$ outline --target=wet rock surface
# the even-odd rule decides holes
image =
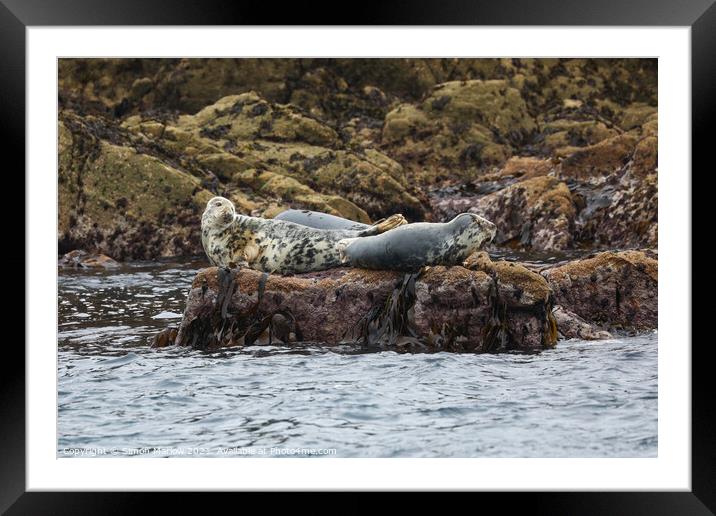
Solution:
[[[502,352],[509,351],[530,352],[553,347],[559,339],[605,340],[624,332],[645,331],[657,328],[657,257],[654,251],[604,252],[539,270],[513,261],[493,259],[484,251],[472,255],[459,267],[427,267],[416,273],[343,268],[292,276],[271,275],[247,269],[231,270],[213,267],[201,270],[194,279],[180,326],[171,327],[155,337],[153,346],[179,345],[200,349],[214,349],[226,346],[314,343],[331,346],[348,345],[364,350],[393,350],[401,352]]]
[[[73,250],[61,257],[58,261],[58,267],[63,268],[91,268],[112,269],[120,267],[120,263],[113,259],[105,255],[99,254],[91,254],[82,250]]]
[[[542,272],[554,294],[555,304],[559,305],[590,323],[618,329],[640,331],[658,328],[658,257],[654,251],[641,251],[605,252],[542,271]]]
[[[400,351],[529,351],[552,347],[556,341],[556,330],[551,313],[550,293],[543,278],[525,268],[491,274],[459,267],[429,267],[417,274],[345,268],[288,277],[264,274],[251,270],[204,269],[196,276],[188,297],[186,309],[174,343],[201,349],[262,343],[320,342],[329,345],[350,344],[369,349],[390,349]],[[532,282],[540,283],[540,288],[528,288]]]
[[[613,336],[610,332],[601,329],[595,325],[588,322],[576,314],[559,306],[555,306],[553,312],[560,337],[566,339],[601,340],[613,338]]]

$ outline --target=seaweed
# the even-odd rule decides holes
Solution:
[[[397,351],[423,351],[430,348],[427,344],[418,339],[414,324],[415,282],[423,271],[404,274],[391,293],[384,301],[376,303],[347,333],[348,337],[344,335],[342,342],[356,343],[360,345],[364,351],[389,349]]]
[[[248,346],[260,341],[261,344],[271,344],[275,342],[285,342],[291,339],[300,339],[300,332],[297,328],[295,318],[288,309],[283,309],[262,313],[259,308],[265,291],[268,273],[263,273],[259,281],[257,292],[257,301],[251,308],[239,314],[230,313],[231,300],[238,287],[236,280],[237,269],[219,268],[217,296],[214,302],[205,304],[186,328],[179,345],[188,345],[194,349],[207,350],[225,346]],[[201,289],[206,293],[206,288]]]

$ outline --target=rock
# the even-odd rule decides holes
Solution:
[[[364,223],[370,223],[370,218],[368,214],[351,202],[346,200],[339,196],[321,194],[291,177],[272,172],[251,169],[234,174],[233,181],[240,186],[247,186],[260,193],[268,196],[280,198],[285,201],[296,203],[301,206],[313,210],[331,214]]]
[[[432,181],[442,176],[449,177],[461,170],[465,173],[472,173],[483,166],[503,163],[513,153],[510,144],[520,144],[537,128],[518,90],[513,88],[504,80],[473,80],[448,82],[436,86],[431,95],[418,105],[402,104],[386,115],[382,138],[382,149],[405,165],[417,179]]]
[[[540,176],[521,181],[496,192],[477,199],[468,211],[479,214],[496,224],[498,229],[494,241],[498,246],[514,246],[543,251],[565,250],[571,247],[575,213],[575,209],[568,186],[554,177]]]
[[[151,140],[154,145],[182,155],[182,164],[189,168],[199,166],[202,174],[210,174],[224,182],[231,193],[236,187],[256,187],[252,201],[257,203],[257,214],[262,215],[276,197],[292,207],[323,211],[349,218],[382,218],[399,212],[414,220],[421,220],[424,216],[423,204],[408,191],[406,176],[400,164],[374,149],[354,151],[341,147],[335,131],[323,123],[301,113],[295,107],[270,104],[254,92],[226,97],[194,114],[180,116],[176,122],[169,120],[158,129],[155,121],[145,120],[138,116],[128,118],[122,126]],[[257,174],[272,180],[247,183],[246,179]]]
[[[555,165],[551,160],[532,157],[522,157],[516,156],[509,159],[502,168],[497,175],[501,177],[513,177],[523,180],[552,174],[555,169]],[[480,180],[483,182],[490,179],[486,177]]]
[[[340,75],[335,67],[320,67],[308,70],[296,82],[290,96],[289,103],[298,106],[312,115],[332,124],[341,125],[344,130],[346,122],[352,120],[361,120],[365,126],[379,129],[392,101],[380,88],[372,85],[360,86],[366,82],[363,78],[356,82],[352,82],[352,87]]]
[[[77,248],[87,249],[117,257],[122,260],[193,254],[202,252],[200,240],[200,216],[212,193],[203,188],[199,179],[169,164],[160,158],[139,150],[125,133],[99,119],[90,117],[82,118],[65,111],[61,116],[59,130],[59,165],[58,172],[59,206],[59,252]]]
[[[67,253],[60,258],[58,262],[58,267],[77,268],[98,268],[111,269],[120,267],[119,262],[103,254],[92,254],[82,250],[74,250]]]
[[[240,140],[240,141],[261,139],[284,142],[303,142],[313,145],[332,147],[336,146],[338,135],[333,129],[320,121],[306,115],[293,106],[274,104],[266,101],[256,93],[252,91],[244,94],[224,97],[193,115],[183,115],[179,117],[175,127],[212,140],[231,141]]]
[[[315,342],[330,345],[348,343],[401,351],[494,351],[543,349],[553,346],[557,336],[551,312],[551,298],[544,279],[525,269],[505,270],[494,274],[458,267],[429,267],[420,274],[342,268],[288,277],[264,274],[248,269],[230,271],[214,268],[202,269],[192,284],[183,318],[175,340],[176,344],[202,349],[259,343]]]
[[[604,340],[613,338],[612,334],[589,323],[576,314],[567,310],[560,306],[555,306],[552,312],[556,320],[558,331],[561,337],[567,339],[598,340]]]
[[[657,108],[644,103],[634,103],[623,110],[619,119],[620,127],[625,130],[628,130],[642,126],[648,119],[657,114]]]
[[[619,133],[616,129],[610,128],[602,121],[592,119],[584,120],[558,119],[544,123],[541,133],[544,137],[541,146],[541,153],[548,155],[553,153],[559,156],[567,153],[575,147],[594,145],[606,139],[617,136]]]
[[[526,308],[542,303],[550,304],[549,300],[551,293],[550,287],[545,278],[519,263],[504,260],[492,261],[487,252],[479,251],[471,255],[463,264],[466,269],[477,271],[481,271],[497,279],[497,292],[501,302],[509,305]]]
[[[550,160],[532,157],[511,157],[502,168],[495,172],[485,174],[476,180],[466,184],[457,183],[456,187],[452,185],[434,190],[429,197],[430,206],[434,218],[439,221],[445,221],[450,220],[460,213],[467,211],[476,205],[481,198],[489,194],[500,191],[509,186],[524,180],[549,175],[554,177],[556,168],[554,163]]]
[[[550,251],[578,248],[625,248],[656,247],[658,240],[658,143],[652,120],[648,120],[643,127],[605,139],[594,145],[559,149],[569,155],[560,162],[559,158],[513,157],[499,169],[458,187],[449,186],[430,193],[430,205],[435,220],[446,220],[463,211],[473,211],[495,222],[499,229],[494,243],[498,246],[529,250]]]
[[[562,163],[562,176],[582,180],[608,176],[617,172],[628,163],[632,156],[638,139],[633,134],[623,134],[602,141],[596,144],[581,148],[570,154]]]
[[[192,113],[224,96],[254,90],[272,102],[295,104],[309,111],[317,105],[327,117],[339,120],[361,111],[361,103],[349,98],[363,94],[366,87],[378,88],[388,97],[397,97],[409,101],[417,101],[430,92],[436,84],[452,81],[502,79],[519,91],[533,112],[543,111],[558,102],[563,105],[609,105],[608,115],[621,115],[625,105],[655,106],[657,98],[655,59],[534,59],[454,58],[432,59],[419,58],[379,59],[342,58],[338,59],[200,59],[174,59],[61,59],[59,63],[59,89],[63,99],[74,98],[86,103],[91,102],[112,112],[125,100],[125,112],[149,107]],[[136,103],[129,93],[136,80],[151,79],[152,87],[142,102]]]
[[[176,338],[178,330],[176,327],[168,327],[157,334],[153,337],[150,343],[150,347],[155,348],[161,348],[166,347],[170,345],[174,345]]]
[[[563,161],[558,176],[569,184],[574,199],[579,208],[574,227],[575,244],[600,248],[611,247],[656,247],[658,242],[658,180],[657,176],[658,144],[656,136],[652,136],[648,128],[607,139],[597,144],[576,151]]]
[[[602,249],[611,247],[626,248],[655,247],[658,243],[658,179],[655,173],[638,180],[632,173],[599,185],[574,185],[572,195],[576,198],[583,208],[579,213],[575,221],[575,243],[588,247]]]
[[[658,328],[658,263],[655,253],[648,251],[612,251],[597,254],[592,257],[570,262],[566,264],[548,269],[542,272],[554,293],[555,304],[561,306],[568,311],[576,314],[587,322],[610,328],[641,331]]]

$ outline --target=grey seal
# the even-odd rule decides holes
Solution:
[[[284,274],[318,271],[343,265],[337,243],[344,239],[374,236],[408,222],[400,215],[394,215],[381,222],[361,230],[327,230],[313,228],[288,221],[253,217],[237,214],[231,201],[220,196],[210,199],[202,216],[202,245],[212,265],[229,268],[243,266],[264,272]]]
[[[370,225],[354,221],[326,213],[304,210],[289,209],[276,215],[273,220],[284,220],[319,229],[355,230],[359,231],[369,229]]]
[[[479,250],[493,239],[497,228],[493,223],[475,214],[469,213],[461,213],[447,223],[414,223],[395,228],[383,234],[361,238],[348,238],[338,243],[342,261],[352,266],[373,269],[386,269],[406,271],[414,271],[424,266],[435,265],[459,265],[471,254]]]
[[[495,236],[495,225],[476,214],[462,213],[447,223],[420,223],[408,224],[402,215],[397,214],[364,229],[320,229],[285,220],[265,219],[237,214],[232,202],[222,197],[214,197],[208,203],[202,217],[202,244],[211,264],[224,267],[244,266],[264,272],[284,274],[318,271],[346,265],[367,268],[405,271],[416,270],[425,265],[455,265],[460,263],[471,253],[478,250]],[[335,217],[343,224],[353,222]]]

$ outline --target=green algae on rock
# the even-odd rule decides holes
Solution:
[[[129,146],[119,145],[97,137],[89,128],[74,120],[70,123],[60,122],[58,185],[59,189],[59,242],[60,252],[74,248],[94,249],[118,259],[141,259],[197,253],[200,249],[198,224],[201,212],[212,194],[203,188],[198,179],[163,162],[155,156],[144,154]]]
[[[412,221],[444,221],[462,211],[487,209],[499,220],[498,246],[530,250],[553,250],[652,247],[657,246],[658,132],[656,61],[647,59],[421,59],[308,59],[62,59],[59,63],[60,144],[61,204],[77,204],[81,167],[102,153],[102,160],[125,160],[139,168],[166,171],[168,181],[190,181],[204,191],[229,197],[248,215],[270,217],[288,208],[317,210],[366,222],[399,212]],[[106,230],[108,210],[98,210],[91,198],[84,215],[74,206],[60,208],[61,250],[87,245],[90,251],[107,251]],[[192,230],[175,228],[147,248],[147,235],[138,231],[111,238],[115,257],[152,257],[197,251]],[[105,184],[107,203],[117,202],[131,219],[156,228],[195,223],[196,218],[161,215],[150,206],[127,205],[118,185]],[[177,200],[155,189],[147,188],[163,207]],[[65,145],[69,135],[91,135],[86,144]],[[144,185],[127,186],[141,197]],[[145,181],[143,174],[128,175],[132,181]]]

